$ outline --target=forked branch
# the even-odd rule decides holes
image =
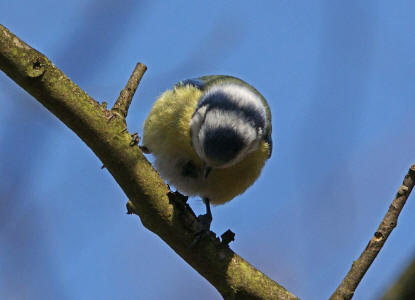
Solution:
[[[89,96],[43,55],[23,42],[0,24],[0,69],[35,98],[72,130],[86,143],[103,163],[123,190],[129,200],[127,205],[129,213],[137,214],[145,227],[159,236],[178,254],[217,289],[225,299],[297,299],[294,295],[256,269],[230,249],[226,243],[221,243],[213,233],[199,243],[193,248],[189,248],[197,229],[195,215],[186,202],[186,198],[177,193],[172,193],[137,147],[130,147],[131,137],[125,130],[125,119],[135,91],[146,69],[144,65],[138,63],[126,86],[112,109],[107,110],[105,105],[101,105]],[[354,262],[349,272],[330,299],[350,299],[363,276],[377,255],[396,224],[399,215],[414,185],[415,179],[415,165],[408,171],[403,183],[378,229],[358,260]]]
[[[145,65],[139,62],[136,66],[125,87],[120,93],[120,95],[111,110],[113,111],[117,111],[121,114],[123,118],[127,117],[129,107],[132,101],[132,99],[141,80],[147,68]]]

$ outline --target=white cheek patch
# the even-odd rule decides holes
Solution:
[[[191,141],[194,149],[200,158],[204,157],[204,155],[199,136],[201,127],[204,121],[207,108],[208,107],[204,106],[197,110],[191,118],[190,125]]]

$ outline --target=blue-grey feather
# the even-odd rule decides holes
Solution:
[[[191,78],[193,79],[188,79],[181,81],[175,85],[179,87],[182,86],[190,85],[195,87],[199,89],[203,89],[204,85],[204,84],[203,80],[196,78]]]

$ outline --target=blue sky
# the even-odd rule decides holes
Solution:
[[[366,245],[387,209],[408,168],[415,162],[414,117],[415,36],[414,3],[409,1],[168,1],[73,1],[69,2],[2,0],[0,4],[0,22],[22,39],[46,55],[77,84],[98,101],[114,102],[137,62],[144,62],[149,67],[133,101],[127,121],[129,130],[141,133],[143,122],[157,96],[180,80],[210,74],[226,74],[240,77],[254,86],[268,99],[273,115],[275,150],[260,178],[246,193],[227,204],[213,208],[213,229],[218,235],[230,228],[237,234],[232,248],[259,269],[302,299],[323,299],[329,296]],[[0,295],[7,299],[195,299],[219,299],[221,295],[156,236],[144,228],[136,217],[125,215],[126,197],[106,170],[100,170],[101,163],[79,138],[2,73],[0,77],[0,254]],[[413,237],[415,202],[412,196],[403,210],[397,227],[357,290],[354,299],[377,299],[414,256],[415,244]],[[191,199],[190,204],[199,214],[205,208],[199,199]]]

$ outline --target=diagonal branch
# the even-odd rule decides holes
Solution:
[[[246,261],[231,250],[226,244],[220,243],[213,233],[193,248],[189,247],[196,232],[196,219],[193,212],[180,194],[172,193],[137,147],[130,147],[130,136],[125,130],[125,118],[113,117],[113,113],[86,94],[49,60],[43,55],[26,44],[0,24],[0,69],[35,98],[80,137],[101,160],[128,197],[128,212],[137,214],[145,227],[156,234],[168,244],[171,248],[204,277],[227,299],[295,299],[295,296],[257,270]],[[131,101],[127,96],[126,100],[117,101],[125,116]]]
[[[122,114],[123,119],[127,117],[129,107],[132,101],[132,99],[141,80],[147,68],[144,64],[138,62],[124,89],[120,92],[120,96],[118,98],[116,102],[111,110],[113,111],[117,111]]]
[[[329,299],[351,299],[358,285],[372,263],[380,251],[392,231],[396,226],[399,215],[405,203],[415,184],[415,164],[412,165],[404,179],[402,184],[399,189],[387,212],[377,230],[365,249],[357,260],[353,262],[351,268],[344,279]]]

